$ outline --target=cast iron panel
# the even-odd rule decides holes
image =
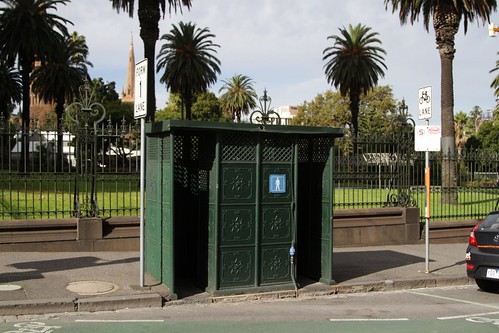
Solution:
[[[222,167],[222,203],[227,203],[231,202],[240,203],[254,203],[255,199],[255,190],[256,184],[255,165],[249,165],[243,166],[239,165],[237,166],[226,166]]]
[[[282,246],[266,246],[262,247],[261,257],[262,262],[261,264],[262,268],[260,276],[261,284],[274,284],[283,282],[287,282],[291,281],[290,270],[289,247],[281,245]]]
[[[265,206],[262,213],[263,217],[263,223],[262,242],[267,243],[265,242],[285,241],[291,243],[291,232],[292,228],[291,223],[291,213],[289,207],[282,207],[270,206],[272,207]]]
[[[221,269],[220,288],[241,287],[250,286],[254,285],[254,268],[255,264],[254,251],[254,247],[246,247],[242,248],[222,248],[220,262]]]
[[[255,241],[255,231],[254,208],[223,208],[221,211],[221,245],[253,245]]]
[[[147,252],[146,271],[159,280],[161,280],[161,206],[159,203],[149,200],[147,206],[147,228],[145,231],[145,251]]]

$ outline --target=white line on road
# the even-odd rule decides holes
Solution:
[[[102,323],[140,323],[159,322],[164,322],[164,320],[93,320],[77,319],[79,320],[75,320],[75,322],[83,322]]]
[[[486,313],[480,313],[464,315],[455,316],[443,317],[439,317],[436,319],[441,320],[445,320],[460,319],[464,318],[481,316],[494,315],[499,314],[499,312],[488,312]]]
[[[372,319],[366,318],[358,318],[356,319],[329,319],[329,321],[334,322],[362,322],[377,321],[381,322],[386,321],[407,321],[410,319],[406,318],[384,318],[386,319],[380,318],[370,318]]]
[[[499,309],[499,306],[492,305],[469,301],[461,299],[442,296],[425,293],[416,291],[412,291],[408,290],[404,292],[406,292],[411,294],[429,297],[441,299],[458,302],[462,303],[467,304],[484,307],[495,309]],[[445,321],[447,318],[451,319],[454,319],[454,317],[443,317],[441,317],[446,319],[437,318]],[[461,316],[461,318],[465,318],[471,316],[475,316],[473,315],[467,315],[465,316]],[[499,313],[499,312],[492,312],[488,314],[495,314]],[[456,317],[456,319],[458,318],[460,317]]]

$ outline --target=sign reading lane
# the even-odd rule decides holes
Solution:
[[[145,117],[147,113],[147,59],[144,59],[135,65],[135,75],[134,98],[134,118],[136,119]]]
[[[419,120],[423,120],[430,119],[432,116],[432,106],[431,99],[432,89],[431,85],[426,87],[420,88],[418,93],[419,109]]]

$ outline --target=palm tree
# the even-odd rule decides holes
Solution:
[[[66,4],[70,0],[0,0],[6,7],[0,8],[0,58],[5,59],[9,66],[16,64],[21,68],[22,88],[22,118],[23,140],[21,158],[22,171],[26,171],[27,166],[25,156],[28,151],[27,134],[29,130],[30,122],[30,75],[33,69],[33,65],[35,60],[45,63],[47,59],[54,51],[68,33],[65,25],[72,22],[49,12],[56,9],[57,4]]]
[[[211,38],[215,36],[206,28],[201,29],[197,28],[195,24],[180,22],[178,26],[174,25],[169,34],[164,34],[160,39],[165,42],[162,46],[158,55],[157,72],[164,70],[159,82],[166,84],[171,93],[179,93],[185,106],[186,112],[186,119],[191,120],[192,97],[196,93],[205,92],[210,85],[216,82],[217,76],[220,72],[220,61],[215,57],[216,49],[219,45],[213,43]]]
[[[241,114],[247,115],[251,109],[256,107],[258,97],[253,85],[253,80],[247,76],[241,74],[237,74],[229,79],[223,80],[224,85],[220,88],[219,92],[226,91],[220,97],[222,108],[225,112],[229,113],[233,120],[237,119],[238,124],[241,120]]]
[[[58,138],[56,167],[62,166],[63,146],[63,136],[61,128],[66,101],[71,102],[78,93],[80,87],[88,77],[88,71],[87,66],[93,66],[87,59],[89,51],[86,42],[85,37],[74,32],[68,37],[67,37],[49,58],[47,63],[40,66],[35,69],[31,77],[33,82],[32,87],[33,92],[39,96],[46,103],[56,102],[55,110],[57,117],[57,126]]]
[[[354,140],[356,143],[358,132],[358,121],[360,97],[361,93],[366,93],[377,85],[379,77],[384,77],[383,68],[387,68],[383,61],[386,51],[378,45],[382,43],[377,37],[378,33],[371,32],[371,28],[364,25],[359,24],[354,27],[350,24],[348,30],[343,27],[340,31],[341,35],[333,35],[326,38],[333,40],[334,44],[323,51],[324,56],[322,60],[328,60],[324,66],[326,77],[328,82],[338,88],[342,96],[349,95],[350,101],[350,109],[352,116],[351,120]]]
[[[496,75],[496,76],[490,86],[490,87],[494,89],[494,96],[499,97],[499,75]],[[499,70],[499,60],[497,60],[496,63],[495,68],[489,71],[489,73]],[[499,52],[497,53],[498,55],[499,53]]]
[[[476,19],[481,19],[483,23],[489,20],[491,12],[496,10],[497,5],[495,0],[384,0],[386,10],[391,3],[393,12],[398,11],[401,24],[417,22],[421,14],[424,26],[428,32],[431,18],[435,33],[437,48],[440,56],[441,68],[441,103],[442,149],[444,156],[444,160],[442,164],[442,202],[448,204],[457,204],[457,171],[455,165],[450,157],[455,151],[454,104],[453,81],[453,62],[455,51],[455,38],[462,19],[464,24],[464,33],[466,33],[468,25]]]
[[[466,127],[468,123],[468,116],[465,112],[461,111],[460,111],[455,115],[454,120],[454,124],[456,136],[456,144],[458,151],[458,158],[460,158],[462,150],[467,139],[467,135],[470,133],[466,133]]]
[[[5,118],[3,119],[8,119],[13,108],[13,104],[21,102],[22,97],[22,83],[20,73],[13,67],[8,66],[4,61],[0,60],[0,114]]]
[[[156,110],[155,87],[155,46],[159,36],[159,22],[161,14],[165,15],[167,4],[168,6],[168,12],[171,13],[172,9],[176,12],[182,9],[182,5],[190,9],[191,4],[191,0],[138,0],[138,12],[140,28],[140,35],[143,41],[144,47],[144,56],[147,60],[147,67],[148,71],[147,76],[147,120],[154,123],[154,114]],[[129,13],[130,17],[133,17],[135,0],[112,0],[112,7],[118,11],[122,10]]]

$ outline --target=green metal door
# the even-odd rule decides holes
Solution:
[[[212,220],[213,231],[218,224],[219,246],[217,254],[215,248],[210,249],[210,257],[219,259],[211,261],[210,268],[217,270],[218,284],[211,280],[210,290],[247,288],[286,283],[291,282],[289,259],[289,248],[294,237],[293,212],[294,201],[293,144],[291,139],[284,140],[277,137],[248,135],[244,136],[223,135],[220,141],[219,187],[217,191],[219,198],[219,224]]]
[[[261,226],[260,239],[260,258],[259,271],[260,285],[282,284],[291,282],[289,250],[294,239],[295,229],[294,225],[295,175],[293,171],[294,161],[294,150],[293,137],[265,136],[261,141],[261,163],[262,175],[261,180],[262,184],[261,191],[261,209],[259,222]]]

